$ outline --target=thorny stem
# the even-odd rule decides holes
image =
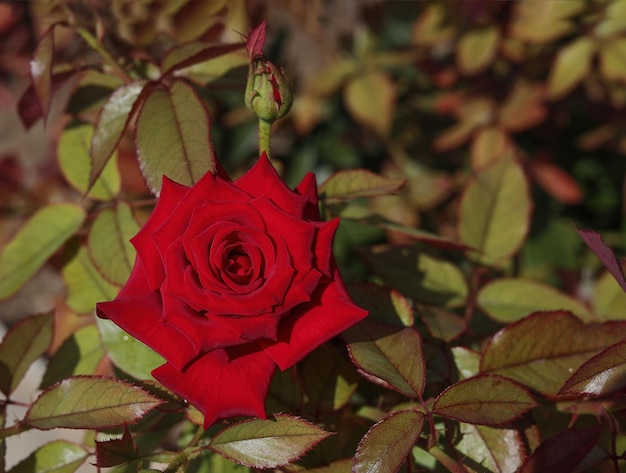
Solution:
[[[259,122],[258,138],[259,144],[259,156],[265,152],[269,160],[271,160],[270,145],[270,136],[272,123],[266,120],[260,119]]]

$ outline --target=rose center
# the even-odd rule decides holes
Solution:
[[[252,266],[250,258],[247,254],[237,250],[233,250],[228,254],[225,269],[232,279],[240,283],[244,283],[247,282],[252,272]]]

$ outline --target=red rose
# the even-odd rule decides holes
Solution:
[[[365,317],[367,313],[353,304],[346,292],[332,256],[332,241],[339,221],[320,222],[314,176],[308,174],[293,192],[283,183],[264,154],[249,172],[234,182],[209,173],[191,188],[176,183],[164,177],[160,198],[150,218],[132,241],[137,251],[136,261],[128,281],[114,301],[97,304],[98,316],[110,319],[123,329],[161,354],[168,362],[152,371],[154,377],[170,389],[182,396],[205,414],[205,428],[219,419],[237,415],[265,416],[264,401],[275,366],[289,368],[318,346]]]

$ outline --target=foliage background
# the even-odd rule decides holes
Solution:
[[[151,364],[142,357],[136,367],[128,366],[129,353],[114,347],[124,337],[94,323],[94,302],[112,297],[125,279],[124,265],[107,264],[131,249],[122,243],[109,255],[110,242],[102,237],[115,219],[124,226],[123,235],[132,236],[147,216],[154,200],[139,171],[133,117],[119,143],[104,184],[85,195],[96,161],[85,144],[106,100],[124,79],[156,80],[167,52],[191,41],[235,43],[263,18],[268,22],[267,56],[285,69],[295,89],[292,112],[273,127],[273,156],[290,186],[311,169],[321,183],[334,174],[322,189],[326,216],[343,216],[335,252],[356,300],[372,311],[371,322],[343,338],[351,346],[352,364],[340,341],[313,355],[297,372],[306,393],[294,393],[288,379],[277,377],[274,393],[307,400],[296,407],[270,396],[268,412],[292,412],[340,435],[323,442],[299,463],[304,469],[334,464],[329,471],[367,471],[376,458],[387,458],[379,471],[514,471],[552,464],[550,471],[614,471],[623,467],[624,437],[621,431],[626,300],[622,289],[583,243],[574,226],[597,229],[618,255],[624,255],[624,205],[626,66],[626,2],[622,0],[493,2],[480,0],[402,1],[126,1],[98,2],[62,1],[0,2],[0,96],[5,124],[0,140],[0,286],[3,291],[0,315],[9,325],[35,313],[53,313],[54,332],[42,351],[57,361],[44,377],[42,389],[72,374],[115,374],[142,379]],[[177,71],[194,87],[211,115],[211,145],[231,176],[240,174],[256,159],[256,120],[242,105],[248,58],[237,50]],[[185,424],[178,443],[161,442],[182,411],[157,427],[140,423],[132,432],[144,453],[161,444],[173,451],[192,437],[199,446],[217,432],[195,439],[192,424]],[[425,361],[426,369],[392,378],[388,366],[377,372],[355,353],[368,336],[387,361],[395,357]],[[456,403],[440,393],[478,372],[499,374],[516,381],[509,399],[486,401],[494,377],[478,377],[479,385],[457,391]],[[45,240],[46,232],[60,221],[57,213],[38,225],[34,242],[14,238],[39,209],[72,203],[61,210],[66,230],[60,241]],[[33,54],[56,72],[88,71],[45,93],[47,74],[31,77]],[[534,377],[513,372],[515,363],[536,368],[522,353],[501,361],[517,347],[554,362]],[[395,185],[360,174],[333,173],[359,168],[408,181],[400,192],[385,196]],[[601,358],[578,374],[588,380],[600,373],[605,381],[596,393],[571,374],[601,352]],[[240,468],[208,454],[193,468],[232,471]],[[382,349],[375,341],[407,337],[407,352]],[[468,418],[477,402],[499,407],[491,417]],[[25,248],[38,248],[34,266],[12,257]],[[42,316],[31,319],[22,340],[50,321]],[[315,366],[334,366],[333,379],[323,385]],[[412,442],[398,446],[397,421]],[[367,431],[374,440],[362,443],[355,461],[349,460]],[[395,446],[385,454],[371,450],[373,444]],[[483,249],[483,256],[463,251],[462,244]],[[555,460],[554,444],[565,445],[563,456]],[[44,126],[41,110],[47,99],[51,104]],[[331,395],[310,386],[334,386]],[[138,455],[129,468],[146,466]],[[0,359],[16,347],[5,343]],[[86,169],[77,165],[78,154],[85,156]],[[377,434],[370,426],[386,418]],[[87,453],[96,446],[87,435]],[[47,33],[54,22],[67,23]],[[125,454],[134,449],[122,443]]]

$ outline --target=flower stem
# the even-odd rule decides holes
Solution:
[[[259,128],[258,132],[259,146],[259,157],[265,152],[268,158],[271,159],[270,146],[270,142],[271,130],[272,122],[261,119],[259,119]]]

